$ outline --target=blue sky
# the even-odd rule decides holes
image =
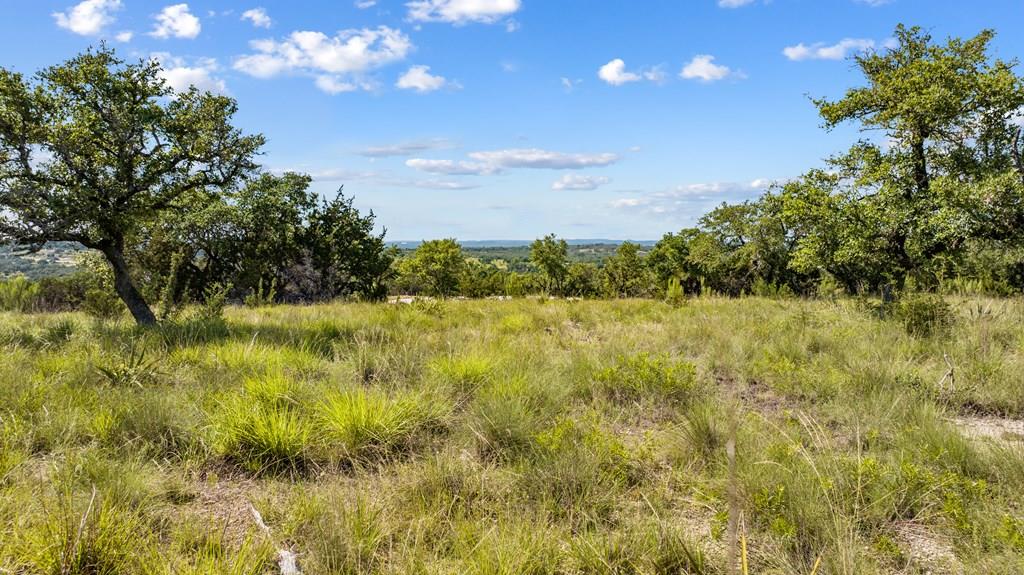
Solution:
[[[983,28],[996,29],[995,52],[1005,60],[1024,56],[1024,0],[375,0],[194,0],[184,3],[135,0],[0,0],[0,63],[26,73],[63,60],[104,39],[125,56],[160,58],[172,86],[196,85],[232,95],[240,104],[239,125],[268,136],[263,163],[269,171],[296,170],[313,174],[317,191],[330,195],[342,183],[360,208],[372,208],[393,241],[452,236],[463,239],[528,239],[551,232],[570,238],[652,239],[690,225],[715,204],[756,196],[767,182],[796,176],[859,137],[851,127],[825,133],[807,96],[836,96],[859,81],[848,58],[858,50],[884,46],[896,24],[921,25],[937,37],[974,35]]]

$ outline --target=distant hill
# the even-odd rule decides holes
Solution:
[[[37,253],[25,254],[13,249],[9,246],[0,246],[0,278],[24,275],[32,279],[66,275],[75,272],[77,255],[86,250],[82,246],[69,242],[54,242],[47,245]],[[505,261],[513,271],[526,271],[529,267],[529,247],[533,240],[469,240],[460,242],[466,254],[487,263],[498,260]],[[596,239],[572,239],[566,240],[570,247],[568,256],[572,262],[600,263],[613,253],[624,240]],[[407,253],[416,249],[423,241],[396,241],[388,243]],[[645,247],[652,247],[656,242],[652,240],[632,241]]]
[[[0,278],[21,275],[34,279],[66,275],[74,272],[76,268],[76,256],[86,249],[77,243],[65,242],[54,242],[47,245],[37,252],[27,254],[8,245],[0,245]]]
[[[534,240],[458,240],[464,248],[501,248],[528,247]],[[601,239],[566,239],[567,243],[572,246],[603,245],[617,246],[627,241],[645,246],[652,246],[656,244],[657,240],[623,240]],[[423,241],[391,241],[390,244],[402,249],[416,249]]]

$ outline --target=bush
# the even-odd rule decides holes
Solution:
[[[910,294],[902,298],[896,305],[895,314],[896,318],[902,322],[907,332],[914,336],[926,337],[947,331],[952,325],[954,321],[954,314],[952,308],[941,296],[934,294]]]
[[[17,276],[7,280],[0,281],[0,311],[26,312],[34,308],[41,290],[39,284],[34,282],[23,276]]]
[[[666,292],[665,301],[670,305],[674,307],[681,307],[685,302],[686,296],[680,281],[678,278],[673,277],[668,282]]]

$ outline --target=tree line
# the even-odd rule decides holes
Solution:
[[[853,123],[865,136],[845,152],[826,159],[824,166],[775,185],[757,200],[721,206],[702,217],[697,226],[666,235],[648,252],[628,242],[600,265],[568,261],[566,242],[551,235],[532,243],[530,258],[535,270],[524,274],[466,257],[455,239],[433,240],[403,258],[375,231],[374,213],[361,214],[341,191],[325,201],[310,191],[306,174],[268,174],[255,162],[265,138],[244,133],[231,124],[238,107],[231,98],[194,89],[175,94],[161,78],[158,62],[125,62],[104,45],[28,78],[0,67],[0,239],[31,251],[53,241],[77,242],[96,253],[89,278],[69,287],[51,281],[50,290],[71,289],[81,301],[102,301],[101,293],[114,294],[140,324],[150,324],[185,303],[217,298],[304,302],[350,297],[379,301],[390,292],[472,297],[534,293],[584,297],[627,297],[712,292],[726,295],[843,292],[853,294],[963,288],[994,293],[1015,293],[1024,288],[1024,166],[1021,137],[1024,120],[1024,80],[1013,71],[1017,63],[992,56],[994,32],[986,30],[972,38],[937,41],[920,28],[897,27],[893,46],[854,57],[864,82],[837,99],[813,99],[826,129]]]

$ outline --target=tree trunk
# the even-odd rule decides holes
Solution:
[[[138,325],[155,325],[157,321],[153,312],[131,280],[128,266],[124,256],[122,247],[114,243],[110,243],[100,248],[102,252],[112,267],[115,291],[126,305]]]

